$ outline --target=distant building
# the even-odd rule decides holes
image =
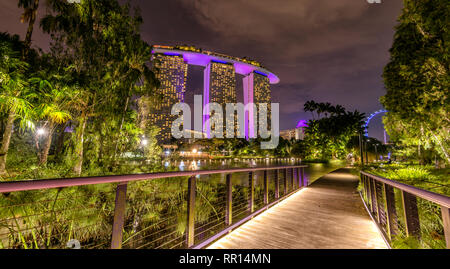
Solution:
[[[248,138],[254,138],[263,134],[256,132],[262,127],[267,130],[266,135],[270,134],[271,110],[271,99],[270,82],[268,76],[263,73],[255,71],[244,77],[243,86],[244,84],[244,103],[254,103],[256,106],[256,111],[253,111],[251,108],[249,113],[246,113],[246,123],[248,123],[246,130],[248,130]],[[267,103],[267,122],[263,122],[264,126],[261,126],[255,130],[253,129],[254,123],[254,114],[256,114],[259,119],[259,104]],[[260,122],[257,122],[256,126],[259,126]]]
[[[234,66],[235,65],[224,62],[220,62],[212,60],[206,67],[204,71],[204,85],[203,102],[204,108],[209,103],[215,102],[221,105],[223,113],[223,124],[224,130],[223,137],[226,137],[226,129],[225,124],[226,112],[225,105],[228,103],[237,103],[236,90],[236,78]],[[214,125],[209,126],[208,116],[204,116],[203,121],[203,129],[207,136],[207,137],[211,137],[209,130],[216,130]],[[235,121],[236,123],[236,116]]]
[[[161,84],[158,90],[162,96],[162,100],[155,105],[155,110],[151,113],[149,118],[152,124],[157,126],[162,129],[157,137],[158,141],[165,143],[169,142],[171,138],[171,128],[173,121],[178,117],[175,115],[171,115],[171,110],[173,105],[180,102],[184,102],[184,96],[186,89],[186,81],[188,64],[184,62],[183,56],[176,55],[154,54],[153,61],[156,72],[156,76]]]
[[[226,116],[225,103],[237,103],[236,90],[236,74],[244,75],[243,86],[244,104],[253,103],[257,105],[264,103],[268,104],[268,126],[263,126],[264,129],[270,129],[271,115],[271,99],[270,84],[278,84],[279,78],[264,67],[258,62],[244,58],[239,58],[203,50],[189,46],[165,46],[155,45],[152,52],[154,65],[157,77],[161,83],[159,91],[163,96],[163,100],[157,104],[155,109],[150,116],[151,123],[161,128],[160,135],[156,138],[163,143],[170,142],[171,136],[171,127],[173,122],[178,116],[171,116],[171,108],[175,103],[184,102],[188,65],[205,66],[204,77],[203,105],[212,102],[222,105],[224,114]],[[244,120],[245,128],[244,132],[247,139],[257,137],[258,123],[254,123],[253,116],[258,114],[258,105],[256,110],[250,109]],[[215,129],[214,126],[205,126],[208,118],[203,116],[203,129],[206,134],[207,138],[211,138],[210,129]],[[226,137],[226,123],[224,118],[224,137]],[[236,135],[240,127],[235,127]],[[237,115],[234,120],[237,122]]]
[[[296,128],[287,130],[280,131],[280,137],[281,137],[288,140],[294,139],[297,140],[304,140],[304,136],[305,136],[304,132],[304,128],[309,126],[307,124],[307,121],[303,120],[300,120],[297,125]]]

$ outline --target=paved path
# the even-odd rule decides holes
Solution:
[[[315,181],[307,188],[301,190],[248,222],[213,244],[208,248],[232,249],[357,249],[388,248],[366,210],[356,189],[358,184],[358,177],[351,175],[349,169],[342,168],[328,174]]]

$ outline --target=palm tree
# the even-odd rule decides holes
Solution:
[[[29,65],[20,59],[20,52],[16,49],[24,46],[19,40],[18,36],[11,36],[5,33],[0,33],[0,110],[9,116],[7,117],[5,129],[3,133],[0,151],[0,175],[6,174],[6,161],[13,129],[14,122],[17,118],[21,118],[21,127],[32,127],[29,120],[32,114],[32,106],[29,100],[35,96],[30,90],[24,77],[24,73]]]
[[[75,6],[54,0],[49,3],[54,13],[43,18],[41,22],[42,29],[46,32],[63,37],[64,45],[74,57],[69,69],[77,78],[78,86],[80,92],[77,113],[73,115],[76,126],[74,141],[74,162],[73,171],[77,174],[81,174],[84,155],[84,139],[86,128],[98,131],[107,128],[112,137],[104,142],[109,144],[104,147],[102,140],[100,148],[111,150],[109,156],[116,156],[115,152],[123,150],[130,139],[122,133],[131,131],[124,127],[124,121],[130,114],[130,101],[133,95],[146,95],[152,92],[155,80],[153,74],[146,65],[151,55],[151,48],[141,38],[139,34],[139,26],[142,22],[142,18],[138,15],[131,17],[128,5],[121,6],[117,1],[103,1],[85,0]],[[104,121],[106,117],[110,121]]]
[[[18,6],[23,8],[25,10],[24,11],[21,17],[21,23],[28,22],[28,26],[26,36],[24,42],[24,48],[22,54],[23,59],[25,59],[28,55],[29,50],[31,46],[31,39],[37,14],[37,12],[39,5],[39,0],[19,0],[18,5]]]
[[[30,82],[39,84],[39,106],[36,107],[35,112],[38,119],[43,121],[43,125],[40,127],[46,130],[46,138],[42,150],[40,147],[38,134],[35,135],[36,144],[38,152],[39,165],[44,165],[47,163],[48,155],[52,140],[53,134],[57,126],[65,123],[72,118],[69,109],[73,103],[71,93],[71,88],[67,86],[61,86],[55,80],[55,88],[46,80],[37,78],[32,80]]]
[[[304,111],[307,112],[311,112],[314,120],[315,117],[314,116],[314,110],[315,112],[318,108],[318,104],[315,101],[311,100],[309,101],[307,101],[304,105]]]

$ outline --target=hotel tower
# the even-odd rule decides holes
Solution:
[[[179,116],[171,116],[171,107],[178,102],[184,102],[188,65],[204,66],[203,108],[208,103],[218,103],[222,108],[224,117],[223,121],[224,137],[226,137],[226,103],[237,104],[236,87],[236,74],[244,75],[243,86],[244,105],[251,103],[257,105],[255,109],[251,108],[246,112],[244,121],[245,125],[244,132],[247,139],[265,135],[258,133],[258,127],[270,131],[271,126],[267,126],[271,121],[271,95],[270,84],[276,84],[280,81],[276,75],[263,67],[260,63],[244,58],[239,58],[199,49],[194,47],[182,46],[173,47],[169,46],[153,46],[153,65],[157,77],[162,85],[158,90],[162,97],[150,117],[151,123],[161,128],[160,135],[156,138],[163,143],[170,142],[172,122]],[[210,130],[216,130],[215,126],[209,126],[208,116],[203,116],[202,123],[203,130],[208,138],[212,137]],[[259,110],[262,103],[267,103],[267,121],[258,122]],[[236,114],[235,116],[235,135],[239,133]],[[210,115],[209,111],[205,110],[203,114]]]
[[[171,115],[171,110],[173,105],[180,102],[184,102],[184,96],[186,89],[186,81],[188,66],[181,55],[175,55],[155,54],[153,57],[153,64],[156,76],[160,82],[160,86],[157,93],[161,95],[162,100],[155,105],[153,113],[149,114],[150,122],[161,129],[159,134],[157,137],[158,141],[163,142],[169,142],[171,138],[171,130],[172,122],[178,117],[175,115]]]

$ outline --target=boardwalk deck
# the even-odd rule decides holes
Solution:
[[[342,168],[322,177],[306,188],[301,190],[272,208],[251,220],[213,244],[208,248],[229,249],[350,249],[362,249],[387,248],[375,225],[366,211],[359,195],[356,190],[358,183],[358,177],[351,175],[348,169]]]

